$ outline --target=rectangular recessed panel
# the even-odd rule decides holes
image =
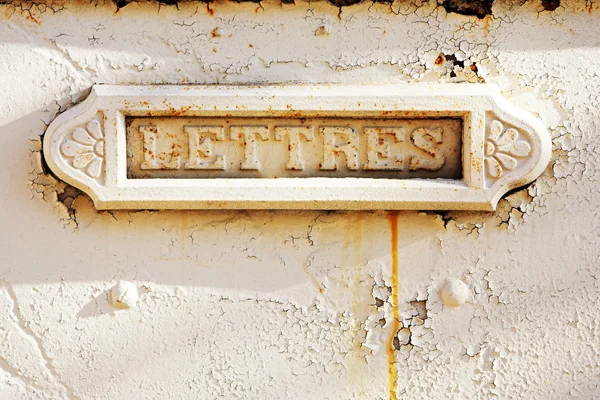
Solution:
[[[168,117],[128,117],[126,123],[127,161],[127,175],[129,179],[167,178],[174,179],[215,178],[299,178],[318,177],[341,178],[345,177],[402,179],[413,178],[430,178],[461,179],[463,175],[462,166],[462,145],[463,123],[462,118],[328,118]]]

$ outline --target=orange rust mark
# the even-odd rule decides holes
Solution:
[[[206,7],[207,13],[211,16],[215,15],[214,14],[214,9],[210,8],[210,2],[208,2],[206,3]]]
[[[389,212],[387,217],[391,232],[391,247],[392,263],[391,267],[392,285],[390,300],[393,314],[392,329],[392,333],[388,341],[387,351],[389,384],[389,396],[390,400],[397,400],[397,372],[395,364],[395,348],[393,343],[399,329],[398,289],[398,214],[395,212]]]
[[[488,15],[487,14],[484,18],[484,32],[485,36],[487,36],[489,35],[490,23],[490,16]]]
[[[251,44],[248,45],[249,48],[253,48],[254,46]]]
[[[434,60],[435,65],[441,65],[443,64],[445,60],[444,55],[440,53],[440,55],[436,58],[435,62]]]
[[[211,32],[211,37],[214,38],[220,38],[222,36],[219,32],[219,28],[217,27],[215,27]]]
[[[324,293],[324,289],[321,285],[317,278],[309,271],[309,268],[311,264],[311,259],[309,259],[303,268],[305,272],[314,285],[318,288],[319,293],[322,294]]]
[[[352,232],[354,235],[350,244],[354,251],[354,266],[352,269],[354,273],[354,277],[352,299],[353,314],[358,315],[362,303],[361,298],[361,277],[363,264],[362,261],[362,218],[363,220],[362,214],[358,214],[353,227]]]
[[[32,15],[31,11],[28,11],[28,16],[26,18],[27,20],[31,20],[38,25],[40,24],[38,20]]]

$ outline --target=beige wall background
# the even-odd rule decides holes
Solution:
[[[300,2],[287,6],[271,0],[260,3],[182,3],[176,6],[134,2],[119,10],[113,3],[1,4],[0,10],[0,399],[21,399],[600,399],[600,273],[599,218],[600,28],[596,3],[568,2],[549,13],[538,1],[496,2],[486,18],[449,14],[433,2],[364,3],[339,9],[326,2]],[[509,101],[537,115],[553,134],[554,159],[542,178],[502,200],[496,212],[398,212],[255,212],[181,211],[97,212],[88,197],[54,179],[43,165],[40,139],[52,118],[85,97],[92,84],[236,84],[277,83],[485,82],[498,84]],[[109,303],[109,290],[120,280],[136,285],[140,298],[135,306],[121,310]],[[470,301],[456,308],[440,301],[440,286],[456,278],[469,285]],[[398,275],[391,274],[394,248],[398,257]]]

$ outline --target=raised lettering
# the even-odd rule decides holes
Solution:
[[[244,151],[244,160],[241,162],[240,169],[245,170],[260,170],[260,163],[257,157],[257,137],[266,142],[268,139],[269,130],[267,126],[232,126],[230,129],[230,136],[231,140],[237,140],[243,137]]]
[[[405,129],[397,127],[364,127],[364,133],[367,138],[367,161],[364,165],[363,170],[395,170],[400,171],[404,170],[404,159],[403,155],[391,155],[390,146],[390,142],[382,135],[389,135],[393,137],[395,142],[400,142],[404,141]]]
[[[184,133],[187,133],[189,141],[189,161],[185,163],[185,169],[192,169],[215,170],[225,170],[225,156],[220,154],[213,156],[212,140],[221,141],[225,139],[224,129],[220,126],[184,126]]]
[[[158,138],[159,134],[158,127],[154,126],[140,126],[139,131],[143,136],[143,146],[144,160],[140,165],[140,169],[145,170],[157,170],[180,169],[180,161],[181,147],[177,141],[175,136],[171,135],[167,135],[166,141],[168,146],[167,151],[158,151]]]
[[[443,132],[441,128],[432,129],[426,128],[417,128],[411,134],[410,139],[414,146],[426,153],[428,157],[426,158],[414,154],[410,156],[410,170],[415,171],[421,169],[431,171],[436,171],[442,168],[445,162],[445,157],[442,151],[434,146],[434,144],[441,144],[443,140]]]
[[[302,155],[300,143],[302,137],[306,141],[312,141],[314,138],[313,130],[308,127],[299,127],[290,126],[286,127],[274,127],[275,140],[280,141],[287,135],[289,143],[288,148],[289,151],[288,160],[285,165],[286,170],[304,170],[304,163],[301,156]]]
[[[277,178],[315,178],[432,179],[462,179],[462,121],[458,118],[417,118],[345,116],[287,117],[276,115],[253,118],[212,116],[172,117],[132,117],[128,119],[127,134],[127,176],[131,179],[163,178],[169,179],[248,178],[272,179]]]
[[[357,133],[353,128],[347,127],[321,127],[320,132],[323,137],[324,142],[323,155],[323,161],[320,167],[321,170],[337,170],[337,166],[336,155],[340,153],[344,153],[346,159],[346,163],[349,170],[358,170],[358,154],[357,150],[359,138]]]

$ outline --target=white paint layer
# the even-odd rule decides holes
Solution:
[[[340,9],[323,2],[202,3],[182,1],[177,7],[140,2],[118,9],[110,2],[17,3],[0,6],[0,400],[122,400],[170,399],[311,400],[372,399],[434,400],[465,399],[587,400],[600,398],[600,268],[600,133],[600,63],[598,2],[563,1],[555,12],[546,11],[539,0],[523,2],[494,1],[493,14],[483,19],[447,13],[437,2],[366,3]],[[429,212],[198,210],[97,210],[89,197],[56,177],[42,160],[42,139],[50,123],[89,96],[93,85],[141,85],[280,84],[317,85],[462,84],[483,82],[498,85],[503,98],[539,118],[552,137],[552,159],[547,169],[530,185],[499,200],[496,211]],[[108,296],[119,280],[135,284],[139,297],[136,307],[118,310]],[[457,307],[446,306],[439,295],[445,282],[459,279],[469,288],[469,300]]]

